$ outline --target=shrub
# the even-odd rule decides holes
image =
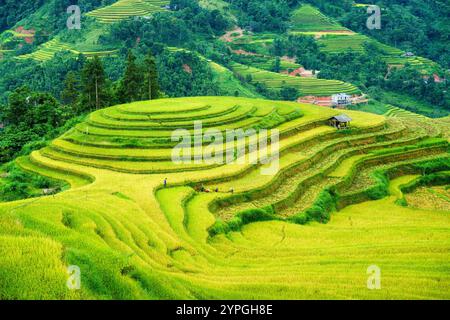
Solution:
[[[402,198],[395,201],[396,204],[401,206],[406,207],[408,206],[408,204],[405,198]]]
[[[259,221],[267,221],[280,219],[271,213],[269,212],[268,212],[263,209],[250,209],[242,212],[238,215],[241,219],[243,225]]]
[[[28,187],[26,183],[14,181],[12,181],[0,187],[0,198],[4,200],[5,201],[12,201],[27,198],[29,197]]]
[[[270,206],[263,209],[251,209],[240,212],[238,215],[231,219],[227,222],[217,219],[213,226],[209,228],[208,232],[211,237],[215,236],[219,234],[226,234],[234,231],[238,231],[245,225],[251,223],[260,221],[264,221],[279,220],[280,218],[275,215],[273,208]]]
[[[310,220],[306,213],[300,213],[290,218],[289,220],[296,224],[299,224],[303,225],[309,222]]]
[[[304,213],[299,214],[292,219],[293,222],[303,224],[312,220],[324,223],[329,221],[331,212],[336,210],[337,196],[332,189],[324,189],[319,195],[317,199],[311,208],[307,209]]]

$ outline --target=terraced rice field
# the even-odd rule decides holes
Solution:
[[[321,50],[328,53],[333,53],[335,54],[343,52],[350,49],[350,50],[360,52],[364,51],[363,43],[367,42],[371,40],[366,36],[358,34],[353,35],[329,35],[322,37],[317,42],[322,46]]]
[[[19,59],[32,59],[40,61],[46,61],[51,59],[57,53],[63,51],[72,51],[71,47],[68,45],[61,42],[56,39],[53,39],[49,41],[40,46],[38,50],[37,50],[32,53],[23,55],[16,57]]]
[[[163,11],[167,9],[164,7],[169,5],[171,1],[165,0],[120,0],[107,7],[103,7],[87,13],[87,16],[93,17],[102,23],[112,23],[131,18],[136,17],[142,17],[147,16],[153,13]]]
[[[394,117],[408,119],[415,120],[419,120],[430,119],[428,118],[419,114],[411,112],[407,110],[390,105],[387,106],[388,110],[385,115],[387,117]]]
[[[279,90],[283,87],[291,87],[296,88],[301,96],[311,95],[316,96],[329,96],[333,94],[341,93],[356,94],[360,93],[359,89],[351,84],[336,80],[331,80],[311,78],[303,78],[276,73],[236,63],[232,64],[232,71],[236,73],[245,79],[249,74],[251,77],[251,81],[253,84],[262,83],[270,89]]]
[[[243,97],[256,98],[260,97],[259,95],[243,85],[234,75],[232,71],[225,67],[214,62],[210,61],[209,64],[214,75],[215,79],[220,86],[223,95],[233,96],[237,94],[239,97]]]
[[[4,50],[0,49],[0,59],[4,58],[2,57],[8,55],[14,52],[13,50]]]
[[[314,32],[338,32],[353,33],[332,19],[324,15],[318,10],[312,6],[308,5],[304,5],[294,11],[291,17],[291,26],[290,31],[293,33]]]
[[[321,46],[321,50],[328,53],[338,54],[350,50],[358,52],[364,52],[364,43],[369,43],[374,45],[383,53],[385,62],[390,65],[402,65],[409,64],[420,69],[421,70],[429,72],[434,72],[437,68],[437,64],[431,60],[418,56],[408,57],[404,57],[405,52],[399,49],[381,43],[364,35],[358,34],[354,34],[352,35],[326,35],[317,40]]]
[[[450,298],[448,263],[450,256],[450,212],[398,206],[395,201],[403,196],[401,186],[411,180],[397,180],[411,175],[416,179],[435,170],[442,172],[449,170],[448,141],[440,138],[441,131],[425,120],[390,118],[354,111],[345,111],[353,119],[352,130],[338,132],[325,121],[341,111],[317,106],[288,102],[226,97],[200,97],[196,98],[166,99],[122,105],[94,112],[87,120],[57,139],[49,146],[17,162],[26,170],[67,181],[73,188],[56,195],[0,204],[0,255],[1,299],[33,298],[74,299],[337,299],[391,299]],[[182,128],[191,132],[195,121],[202,121],[204,130],[216,128],[220,131],[232,128],[278,128],[280,132],[280,170],[274,175],[260,175],[260,169],[274,164],[177,164],[170,161],[172,148],[177,142],[170,139],[173,128]],[[373,201],[366,195],[380,183],[374,175],[381,170],[393,181],[384,195],[393,195]],[[66,288],[67,265],[78,265],[81,270],[81,289],[73,291]],[[319,210],[326,190],[337,194],[339,212],[330,216]],[[367,270],[372,264],[381,267],[381,290],[367,290]],[[200,185],[219,192],[199,192]],[[427,171],[420,166],[428,163]],[[169,185],[163,187],[165,177]]]
[[[276,62],[276,58],[269,56],[258,56],[238,54],[238,58],[241,63],[249,66],[268,71],[272,71]],[[286,72],[294,70],[302,67],[301,65],[290,60],[284,59],[280,59],[280,72]]]
[[[241,55],[246,55],[271,56],[272,54],[270,49],[274,40],[277,36],[276,34],[268,33],[235,33],[240,36],[234,37],[228,36],[222,37],[222,41],[225,41],[228,46],[237,53]]]
[[[20,59],[32,59],[43,62],[47,61],[53,58],[56,53],[64,51],[68,51],[77,54],[82,54],[89,58],[95,56],[105,56],[114,54],[117,50],[112,50],[93,52],[85,51],[81,52],[73,48],[72,45],[64,43],[55,38],[40,46],[37,50],[29,54],[22,55],[15,58]]]
[[[384,44],[360,34],[355,33],[328,17],[324,15],[317,9],[309,5],[304,5],[292,13],[290,33],[295,34],[299,34],[312,35],[316,36],[318,42],[322,47],[321,51],[338,54],[350,49],[361,53],[364,49],[363,43],[368,42],[376,45],[377,48],[385,53],[385,62],[391,65],[402,65],[409,64],[418,68],[424,72],[431,73],[435,72],[438,68],[435,62],[425,58],[417,56],[409,57],[403,57],[404,51]]]

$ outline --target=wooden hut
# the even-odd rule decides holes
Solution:
[[[335,116],[329,119],[329,124],[339,130],[342,129],[347,129],[350,127],[350,123],[352,120],[350,117],[344,114],[340,114],[342,115]]]

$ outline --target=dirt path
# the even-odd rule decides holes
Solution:
[[[238,27],[236,27],[236,28],[227,32],[226,33],[226,34],[219,38],[223,41],[229,43],[234,41],[236,39],[243,37],[244,30]]]

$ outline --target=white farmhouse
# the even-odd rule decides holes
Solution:
[[[350,95],[343,93],[339,93],[341,94],[336,94],[332,95],[332,105],[335,106],[345,106],[351,104],[352,104],[351,95]]]

